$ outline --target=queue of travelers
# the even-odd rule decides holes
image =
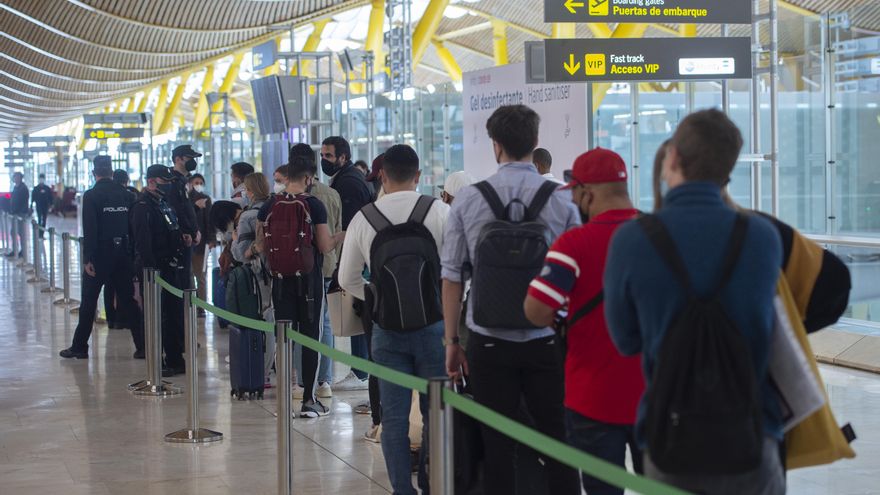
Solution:
[[[206,254],[218,243],[224,246],[226,290],[255,298],[254,318],[294,321],[295,331],[334,347],[326,296],[340,290],[350,295],[363,322],[363,335],[351,338],[352,353],[398,371],[428,379],[446,374],[479,403],[605,461],[649,477],[697,493],[785,494],[786,448],[778,385],[770,375],[780,275],[787,281],[801,307],[799,323],[810,333],[834,323],[846,309],[851,282],[844,263],[778,220],[739,208],[725,191],[742,147],[740,131],[723,112],[708,109],[688,115],[658,152],[654,170],[655,212],[642,212],[629,196],[627,165],[616,152],[598,147],[577,156],[563,184],[552,175],[550,151],[538,147],[540,116],[525,105],[499,107],[486,122],[498,171],[480,182],[463,171],[448,175],[438,198],[420,193],[422,162],[412,147],[397,143],[367,164],[353,162],[350,144],[342,136],[327,137],[319,147],[321,182],[314,148],[302,142],[291,147],[288,162],[275,168],[270,178],[242,161],[230,169],[234,189],[228,201],[213,201],[204,192],[205,178],[195,172],[199,155],[189,144],[174,149],[172,168],[154,164],[147,169],[145,189],[136,198],[112,173],[108,156],[94,158],[95,186],[83,196],[83,304],[73,342],[61,357],[86,358],[100,288],[112,285],[118,325],[131,329],[136,358],[143,358],[143,318],[138,305],[143,267],[157,268],[164,279],[180,289],[194,287],[206,298]],[[309,419],[329,415],[333,387],[368,390],[369,400],[354,409],[373,418],[365,439],[380,443],[394,494],[414,495],[411,445],[421,445],[415,464],[419,489],[427,491],[427,431],[423,425],[415,443],[410,432],[412,413],[428,415],[425,395],[414,406],[411,391],[357,371],[333,384],[332,362],[309,348],[300,348],[295,361],[297,415]],[[534,452],[484,423],[474,444],[456,445],[480,475],[456,481],[456,491],[477,488],[481,494],[623,494],[623,489]],[[163,377],[184,372],[182,301],[162,291]],[[267,340],[257,379],[271,388],[274,350]],[[239,287],[238,267],[246,267],[248,288]]]

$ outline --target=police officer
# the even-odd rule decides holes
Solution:
[[[171,207],[175,210],[186,247],[189,248],[200,243],[201,237],[193,204],[189,200],[187,192],[188,176],[196,170],[197,164],[195,159],[203,155],[193,150],[191,144],[176,146],[172,152],[173,167],[171,172],[173,177],[169,194],[165,197]],[[185,262],[189,265],[191,250],[187,249]],[[188,284],[182,288],[190,288]]]
[[[132,226],[134,234],[135,268],[140,275],[144,267],[158,269],[162,278],[176,287],[189,287],[184,285],[186,274],[184,260],[184,251],[185,247],[182,229],[179,223],[177,214],[166,198],[174,194],[174,175],[167,167],[160,165],[152,165],[147,170],[147,184],[138,200],[134,205],[132,215]],[[161,321],[165,362],[162,373],[166,377],[184,373],[183,344],[184,337],[182,300],[163,290],[161,301],[162,312]]]
[[[82,301],[77,325],[71,347],[60,352],[60,357],[83,359],[88,358],[88,343],[95,318],[97,302],[102,287],[110,281],[116,289],[121,316],[129,321],[125,322],[131,330],[136,350],[134,358],[144,359],[144,340],[142,322],[133,294],[133,279],[129,233],[129,214],[133,201],[131,194],[124,188],[111,180],[112,169],[110,156],[95,156],[93,173],[97,183],[83,195],[82,221],[83,231],[82,249],[83,253]]]
[[[104,307],[107,324],[109,329],[124,329],[126,320],[118,316],[120,307],[117,302],[117,295],[111,281],[108,280],[104,287],[103,291]],[[112,180],[116,183],[122,186],[131,193],[133,202],[137,200],[139,193],[137,190],[129,185],[130,181],[129,175],[127,171],[123,169],[117,169],[113,171]]]

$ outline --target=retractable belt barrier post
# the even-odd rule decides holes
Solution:
[[[291,412],[292,388],[291,377],[293,350],[293,342],[289,337],[289,333],[292,329],[292,322],[288,320],[277,321],[275,327],[276,347],[277,399],[277,447],[278,465],[277,494],[282,495],[292,495],[292,437]]]
[[[62,232],[62,250],[61,254],[62,258],[62,285],[63,297],[54,302],[55,305],[71,306],[79,303],[80,302],[70,297],[70,260],[71,256],[70,249],[70,235],[66,232]]]
[[[185,393],[187,397],[187,428],[170,433],[165,436],[165,441],[177,443],[204,443],[222,440],[222,433],[199,427],[199,386],[198,382],[197,341],[198,326],[197,319],[197,308],[194,303],[196,289],[186,289],[183,294],[186,341],[186,369],[187,387]]]
[[[33,251],[33,277],[25,281],[28,283],[34,283],[38,284],[45,281],[42,275],[42,240],[40,236],[40,226],[34,219],[31,224]]]
[[[158,276],[158,270],[151,268],[145,268],[143,275],[143,304],[147,377],[146,380],[129,385],[129,390],[133,390],[135,395],[157,397],[163,397],[181,394],[180,389],[172,386],[169,382],[163,381],[161,376],[162,364],[161,306],[161,289],[156,280]]]
[[[29,254],[32,258],[32,262],[28,266],[25,273],[29,275],[33,275],[35,271],[36,267],[36,256],[34,256],[33,250],[36,249],[36,237],[37,233],[34,227],[37,221],[31,220],[30,222],[26,222],[29,226],[29,242],[31,243],[30,247]],[[31,278],[25,281],[28,283],[33,283]]]
[[[7,215],[5,211],[0,211],[0,229],[2,229],[2,233],[0,233],[0,245],[5,255],[8,248],[8,239],[9,233],[8,226]]]
[[[443,390],[451,388],[451,380],[445,377],[429,379],[428,388],[429,413],[428,417],[429,447],[429,467],[430,493],[438,495],[452,495],[454,491],[454,468],[453,463],[454,441],[453,436],[452,409],[450,405],[443,400]]]
[[[58,292],[56,285],[56,269],[55,265],[56,261],[56,231],[54,227],[48,228],[49,238],[48,275],[48,281],[49,285],[40,291],[44,293],[54,293]]]

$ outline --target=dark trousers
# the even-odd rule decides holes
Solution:
[[[374,376],[370,375],[368,379],[368,393],[370,406],[372,423],[377,426],[381,424],[381,406],[379,384],[378,378]],[[363,303],[361,314],[361,319],[364,330],[363,335],[366,345],[368,359],[373,360],[372,342],[373,326],[372,313],[366,309],[370,306],[370,303]],[[356,341],[352,337],[352,344]],[[358,378],[363,379],[357,373]],[[352,354],[356,355],[352,350]]]
[[[291,277],[273,280],[273,295],[274,315],[276,321],[289,320],[293,322],[294,330],[316,340],[320,341],[322,328],[320,322],[323,294],[323,278],[319,276]],[[302,345],[302,367],[303,375],[301,379],[304,387],[303,402],[315,401],[315,392],[319,361],[318,353]]]
[[[119,319],[116,304],[116,291],[112,283],[108,281],[104,286],[103,291],[103,297],[105,313],[107,323],[110,328],[121,327],[122,323]]]
[[[125,317],[129,320],[125,322],[131,330],[133,340],[137,350],[143,349],[144,343],[143,324],[137,304],[134,299],[131,261],[125,252],[124,246],[111,246],[105,245],[99,247],[94,266],[96,275],[93,277],[83,273],[82,278],[82,289],[79,319],[74,335],[72,348],[77,351],[87,351],[89,347],[88,343],[95,319],[98,298],[102,289],[108,282],[117,287],[118,301]]]
[[[563,406],[564,388],[563,370],[558,344],[553,336],[520,343],[511,342],[484,336],[473,331],[467,348],[470,377],[470,383],[476,401],[508,417],[516,417],[523,398],[537,430],[560,441],[565,441],[564,410]],[[516,493],[515,470],[515,441],[487,425],[481,425],[485,452],[483,489],[486,495],[508,495]],[[558,495],[580,494],[580,489],[577,471],[556,461],[546,459],[548,486],[547,493]]]
[[[37,221],[39,226],[45,229],[47,223],[48,209],[48,205],[44,206],[38,206],[36,209],[37,217]],[[41,240],[44,236],[44,233],[41,229],[38,233]]]
[[[161,316],[162,342],[165,355],[165,363],[166,367],[182,368],[184,364],[183,354],[184,348],[184,309],[182,300],[163,289],[161,293]],[[189,280],[186,271],[178,267],[165,266],[160,269],[160,276],[176,288],[183,289],[189,288]]]
[[[630,447],[634,471],[638,474],[643,474],[643,455],[636,442],[633,425],[623,425],[606,423],[589,418],[566,408],[566,423],[567,443],[587,453],[621,467],[625,467],[626,446]],[[587,495],[623,495],[624,489],[613,486],[586,474],[582,472],[582,483]]]

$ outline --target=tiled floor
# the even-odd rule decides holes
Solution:
[[[276,493],[274,392],[260,402],[237,402],[229,398],[226,332],[215,328],[209,318],[207,332],[200,336],[201,415],[203,426],[224,432],[223,442],[197,447],[165,443],[162,436],[185,426],[186,402],[184,398],[146,399],[132,396],[124,386],[143,377],[144,362],[131,359],[132,346],[128,332],[97,326],[93,336],[92,355],[88,362],[58,359],[56,352],[70,344],[76,317],[50,303],[56,297],[40,293],[21,270],[5,260],[0,261],[0,397],[0,494],[202,494],[245,493],[251,495]],[[338,393],[332,404],[333,414],[323,419],[294,421],[294,482],[298,495],[323,494],[387,494],[390,490],[380,447],[360,439],[370,419],[352,413],[351,408],[365,396],[365,392]],[[855,445],[859,458],[824,467],[790,472],[789,494],[880,494],[880,376],[834,367],[822,367],[837,419],[852,422],[859,436]],[[182,385],[183,376],[172,380]]]

